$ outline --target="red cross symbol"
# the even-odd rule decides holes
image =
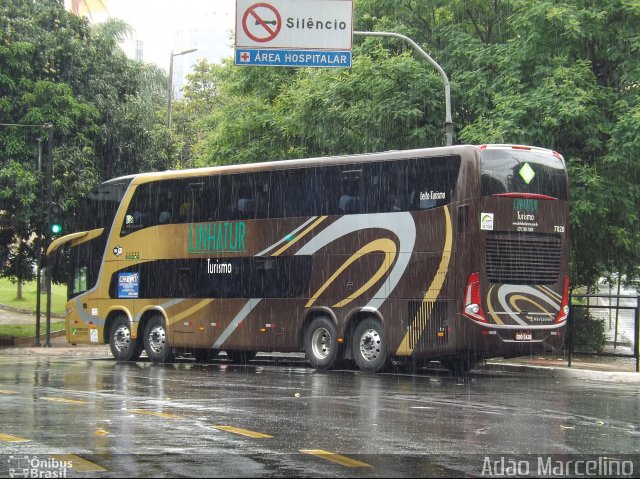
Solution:
[[[241,61],[246,62],[248,62],[250,59],[250,54],[247,52],[242,52],[240,56],[241,57]]]

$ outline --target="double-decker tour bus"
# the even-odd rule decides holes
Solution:
[[[223,350],[234,361],[249,361],[256,353],[304,351],[312,367],[327,369],[348,359],[367,372],[379,372],[392,357],[437,360],[456,372],[471,368],[479,359],[523,355],[561,347],[568,310],[568,183],[564,158],[552,150],[514,145],[459,146],[149,173],[112,179],[93,189],[77,213],[77,230],[51,243],[49,254],[63,245],[68,249],[69,271],[66,333],[68,343],[110,344],[114,358],[123,361],[136,360],[144,349],[153,362],[167,362],[185,351],[204,361]]]

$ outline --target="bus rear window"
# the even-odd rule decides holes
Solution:
[[[563,162],[551,153],[533,150],[503,149],[488,149],[481,151],[481,194],[484,196],[515,193],[542,195],[565,201],[567,197],[567,185],[565,169]]]

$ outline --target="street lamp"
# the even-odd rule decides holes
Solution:
[[[193,48],[176,53],[171,52],[170,57],[169,79],[168,84],[168,95],[167,116],[166,125],[167,129],[171,129],[171,108],[173,92],[173,59],[174,57],[197,51],[197,48]]]

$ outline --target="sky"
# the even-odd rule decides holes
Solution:
[[[232,37],[235,20],[235,0],[103,0],[99,2],[93,1],[85,2],[89,4],[101,3],[106,6],[107,12],[97,12],[92,15],[92,20],[99,21],[106,16],[122,19],[134,29],[132,36],[121,45],[129,57],[136,58],[136,40],[143,41],[143,60],[168,70],[171,53],[193,48],[198,48],[196,52],[174,58],[174,69],[179,74],[182,67],[185,71],[200,58],[205,58],[210,61],[219,62],[222,57],[229,57],[233,55]]]

